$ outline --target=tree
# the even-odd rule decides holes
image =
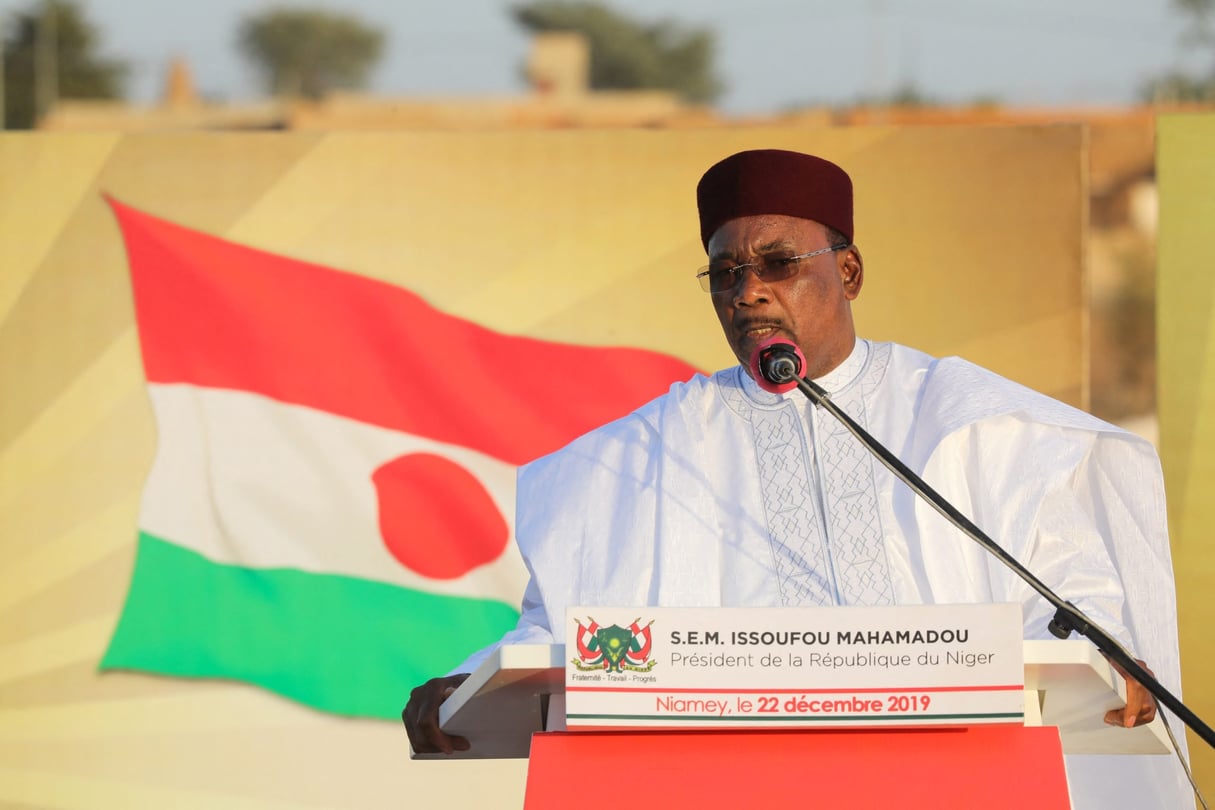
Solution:
[[[511,9],[516,21],[531,32],[574,31],[586,35],[590,48],[590,88],[595,89],[667,89],[692,102],[711,102],[721,93],[722,85],[714,74],[715,36],[712,30],[687,28],[669,20],[646,25],[618,14],[596,2],[570,2],[566,0],[534,0]]]
[[[1175,71],[1152,79],[1145,84],[1140,94],[1145,101],[1164,101],[1183,102],[1187,101],[1208,102],[1215,99],[1215,68],[1203,76],[1195,77],[1182,72]],[[1211,24],[1215,19],[1215,0],[1172,0],[1172,6],[1190,17],[1192,24],[1183,36],[1183,41],[1192,46],[1204,47],[1215,43]]]
[[[1198,22],[1203,22],[1208,21],[1211,15],[1215,13],[1215,0],[1173,0],[1172,5],[1183,12],[1189,14]]]
[[[72,0],[47,0],[33,3],[11,19],[3,38],[4,120],[7,128],[20,129],[33,127],[58,99],[119,99],[124,95],[127,66],[122,61],[103,58],[97,52],[99,37],[96,29]]]
[[[1215,82],[1208,78],[1198,78],[1179,72],[1174,71],[1153,79],[1146,83],[1140,91],[1140,96],[1144,101],[1159,103],[1163,102],[1182,103],[1189,102],[1206,103],[1215,100]]]
[[[299,96],[316,99],[335,89],[365,87],[369,74],[380,58],[384,42],[383,32],[351,16],[318,9],[302,9],[279,7],[244,18],[238,30],[238,48],[262,75],[268,91],[276,95]]]

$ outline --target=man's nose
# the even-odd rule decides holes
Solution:
[[[740,278],[733,292],[733,300],[735,305],[750,306],[766,302],[770,299],[771,290],[769,285],[766,281],[762,280],[753,267],[748,267],[743,270]]]

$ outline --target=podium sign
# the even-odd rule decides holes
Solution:
[[[571,607],[567,613],[566,720],[568,730],[708,728],[788,728],[929,726],[1024,722],[1022,620],[1018,604],[969,604],[884,607],[774,608],[635,608]]]

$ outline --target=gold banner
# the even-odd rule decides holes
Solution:
[[[0,683],[0,804],[62,807],[395,807],[411,803],[466,807],[517,805],[524,784],[522,763],[470,763],[459,766],[407,760],[407,741],[399,726],[321,716],[248,686],[96,672],[130,580],[140,494],[156,441],[142,374],[123,245],[103,194],[167,220],[244,244],[403,285],[441,309],[507,333],[593,345],[630,345],[662,350],[709,371],[732,363],[709,302],[692,277],[703,258],[696,222],[694,184],[708,165],[739,148],[776,147],[811,151],[837,161],[852,173],[857,188],[856,238],[867,263],[866,286],[855,309],[862,334],[973,360],[1073,404],[1085,405],[1083,239],[1085,202],[1084,141],[1079,127],[886,128],[504,133],[48,134],[0,136]]]
[[[1157,174],[1161,221],[1158,250],[1157,307],[1158,361],[1158,406],[1161,454],[1169,502],[1170,533],[1178,590],[1179,631],[1182,654],[1184,702],[1209,724],[1215,723],[1215,698],[1208,686],[1215,681],[1215,602],[1209,596],[1215,589],[1215,499],[1210,495],[1215,488],[1215,327],[1215,250],[1210,225],[1215,219],[1215,115],[1162,116],[1158,121]],[[1215,784],[1215,752],[1191,733],[1190,746],[1194,774],[1201,787]]]

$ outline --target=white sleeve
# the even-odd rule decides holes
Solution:
[[[508,632],[497,642],[474,653],[448,674],[471,673],[490,655],[503,645],[518,644],[554,644],[554,639],[544,607],[539,598],[539,591],[533,579],[529,579],[522,601],[522,612],[515,629]]]

